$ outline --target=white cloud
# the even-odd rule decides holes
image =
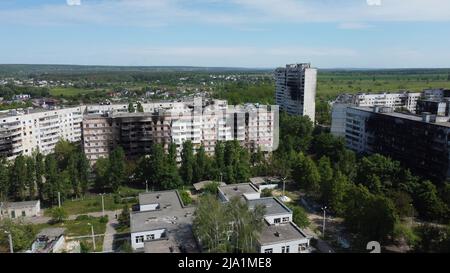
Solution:
[[[450,1],[446,0],[376,0],[316,0],[312,1],[308,0],[193,0],[189,1],[177,0],[100,0],[92,1],[66,0],[66,4],[53,4],[4,10],[0,10],[0,24],[76,24],[80,23],[151,27],[188,23],[219,24],[231,26],[242,30],[257,29],[264,25],[270,25],[281,23],[328,22],[339,24],[343,28],[356,28],[357,24],[392,21],[450,21]],[[73,4],[80,8],[72,9]]]
[[[370,6],[381,6],[382,3],[381,0],[367,0],[367,4]]]
[[[358,30],[371,28],[374,26],[369,24],[358,22],[343,22],[345,23],[340,23],[338,26],[339,29],[350,30]]]
[[[72,6],[80,6],[81,4],[81,0],[66,0],[67,5]]]

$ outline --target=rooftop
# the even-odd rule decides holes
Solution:
[[[11,202],[4,202],[0,203],[0,207],[14,209],[25,208],[30,207],[34,207],[41,201],[37,200],[33,200],[34,201]]]
[[[281,214],[292,213],[292,211],[279,200],[277,198],[273,197],[268,197],[264,198],[261,198],[252,200],[248,200],[247,203],[248,204],[250,209],[253,209],[255,206],[260,205],[264,206],[266,211],[264,215],[276,215]]]
[[[64,233],[66,229],[64,228],[44,228],[38,233],[36,237],[47,236],[45,237],[53,238],[58,237],[62,235],[64,235]]]
[[[259,191],[250,183],[242,183],[240,184],[232,184],[224,186],[219,187],[219,189],[228,200],[229,200],[234,197],[238,197],[241,198],[244,194],[248,194],[259,193]]]
[[[141,205],[152,204],[161,204],[161,208],[162,207],[166,205],[169,204],[173,206],[177,206],[181,207],[182,206],[181,201],[179,197],[177,192],[174,190],[169,190],[165,191],[150,192],[140,193],[139,196],[139,204]]]
[[[294,223],[290,222],[290,223],[275,225],[270,225],[266,223],[261,232],[259,242],[262,245],[267,245],[277,243],[288,242],[296,240],[299,240],[307,238],[306,234],[303,233]]]
[[[194,253],[198,252],[198,248],[195,240],[193,235],[191,225],[185,224],[178,227],[178,228],[167,232],[167,236],[163,239],[147,241],[144,242],[144,252],[147,253],[184,253],[182,252]]]
[[[207,180],[205,181],[203,181],[195,183],[193,185],[196,191],[198,191],[204,189],[205,186],[211,183],[213,183],[216,181]],[[221,187],[224,186],[226,186],[226,184],[227,183],[221,182],[217,184]]]
[[[423,119],[421,115],[412,114],[397,112],[381,112],[383,113],[378,112],[374,112],[373,107],[357,107],[355,106],[350,108],[367,112],[372,112],[376,114],[379,114],[393,117],[405,119],[418,122],[428,123],[433,124],[438,126],[449,127],[450,127],[450,122],[427,122],[423,121]]]
[[[153,230],[158,229],[166,229],[170,230],[176,228],[181,224],[192,224],[192,216],[195,209],[194,207],[184,207],[178,195],[177,191],[173,190],[169,191],[163,191],[144,193],[139,194],[139,201],[140,205],[151,204],[160,204],[159,209],[151,211],[146,211],[132,212],[130,215],[130,224],[131,232],[136,232]]]

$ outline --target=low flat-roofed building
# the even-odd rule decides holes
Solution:
[[[254,209],[258,205],[262,205],[265,209],[265,213],[264,217],[266,221],[270,224],[276,224],[287,223],[292,221],[292,211],[278,199],[275,197],[265,197],[267,198],[262,198],[250,200],[246,201],[250,209]]]
[[[45,228],[37,234],[36,239],[33,243],[30,251],[28,252],[35,253],[60,253],[64,251],[65,247],[65,239],[64,235],[65,231],[65,228]]]
[[[175,206],[180,208],[182,207],[181,200],[179,196],[177,191],[173,190],[169,190],[165,191],[150,192],[140,193],[138,199],[139,199],[140,211],[150,211],[160,209],[167,206]]]
[[[278,187],[278,183],[280,182],[280,179],[275,177],[253,177],[249,179],[252,184],[260,191],[264,190],[265,189],[274,189]]]
[[[11,218],[13,219],[23,217],[32,217],[39,216],[40,214],[40,200],[33,200],[35,201],[12,202],[4,202],[0,203],[0,219],[3,218]]]
[[[139,195],[139,199],[141,211],[130,213],[130,227],[132,248],[137,251],[150,251],[152,244],[146,247],[144,245],[155,240],[171,240],[165,245],[178,246],[187,245],[188,238],[193,238],[191,229],[195,207],[185,207],[176,190],[168,191],[145,193]],[[157,250],[165,242],[160,242],[154,246]],[[179,234],[185,234],[182,236]]]
[[[211,180],[207,180],[205,181],[201,181],[193,184],[193,186],[196,191],[202,191],[207,185],[216,182]],[[226,186],[226,183],[222,182],[218,182],[218,186],[221,187]]]
[[[259,191],[253,184],[249,183],[243,183],[239,184],[232,184],[224,186],[220,186],[218,189],[220,201],[226,202],[230,201],[233,197],[244,198],[245,200],[249,200],[256,199],[260,198],[260,193]]]
[[[156,240],[144,241],[144,252],[147,253],[199,253],[197,243],[193,235],[192,228],[191,224],[184,224],[175,229],[168,231],[168,237]]]
[[[276,225],[271,225],[268,223],[266,223],[261,232],[259,240],[260,249],[260,253],[309,253],[309,242],[310,238],[297,226],[292,222]]]

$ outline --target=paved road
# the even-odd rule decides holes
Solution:
[[[113,252],[113,248],[114,236],[116,233],[115,227],[118,223],[118,221],[115,216],[116,216],[116,212],[118,216],[120,212],[112,211],[108,211],[107,213],[109,221],[108,222],[106,226],[105,237],[104,235],[103,246],[103,252]]]
[[[39,217],[24,218],[24,221],[33,224],[41,224],[48,223],[51,219],[51,217],[43,216],[37,216]],[[92,212],[90,213],[85,213],[81,214],[69,215],[68,220],[75,220],[78,216],[82,215],[86,215],[96,217],[100,217],[103,215],[102,212]],[[116,211],[105,211],[105,215],[109,215],[109,219],[110,221],[114,219],[115,217],[115,215],[114,215]]]

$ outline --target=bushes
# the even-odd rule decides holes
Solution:
[[[182,191],[179,191],[180,197],[184,205],[188,205],[192,203],[193,201],[188,192],[184,190],[180,190]]]
[[[50,220],[54,223],[60,223],[65,221],[68,217],[68,215],[66,211],[61,207],[56,207],[52,209],[51,214],[52,219]]]

